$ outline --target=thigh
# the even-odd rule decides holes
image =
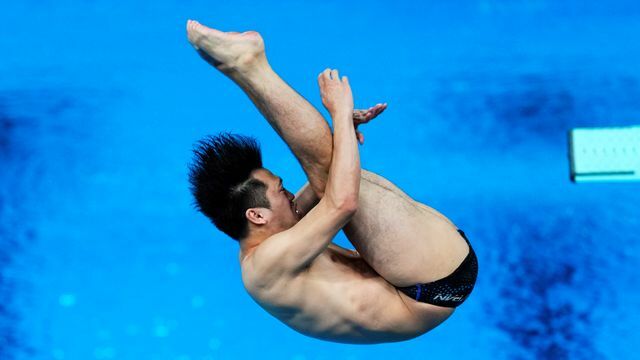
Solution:
[[[351,221],[344,229],[346,235],[365,261],[384,278],[395,286],[409,286],[417,283],[433,281],[447,276],[460,264],[468,252],[468,246],[458,233],[456,226],[443,215],[431,208],[414,200],[388,180],[371,172],[363,170],[360,189],[359,208]]]

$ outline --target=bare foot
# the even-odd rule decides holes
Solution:
[[[205,26],[190,19],[187,23],[187,32],[188,40],[192,45],[205,60],[218,69],[225,73],[244,70],[262,62],[266,63],[263,40],[259,33],[251,31],[241,33],[233,32],[222,32]]]

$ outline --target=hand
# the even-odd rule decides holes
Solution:
[[[325,69],[318,77],[318,81],[323,105],[335,120],[336,115],[344,114],[350,117],[353,112],[353,98],[350,86],[347,77],[345,76],[340,79],[338,72],[338,70]]]
[[[358,129],[359,125],[367,123],[371,120],[375,118],[380,114],[387,108],[387,104],[386,103],[382,104],[378,104],[365,110],[361,109],[355,109],[353,112],[353,121],[356,134],[358,141],[361,145],[364,143],[364,136]]]

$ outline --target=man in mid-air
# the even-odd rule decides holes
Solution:
[[[364,140],[356,127],[378,115],[387,105],[378,105],[367,110],[354,112],[350,85],[346,77],[340,78],[337,70],[324,70],[318,78],[322,101],[332,118],[334,134],[318,111],[284,82],[271,68],[265,55],[263,38],[256,32],[222,32],[188,20],[187,33],[189,41],[202,57],[241,87],[298,159],[310,181],[294,195],[284,188],[282,178],[263,167],[259,146],[253,138],[228,134],[207,137],[199,143],[190,172],[191,187],[198,208],[222,231],[239,242],[242,279],[247,292],[268,312],[292,328],[304,334],[326,340],[349,343],[374,343],[400,341],[416,337],[438,326],[469,296],[475,284],[478,268],[476,257],[463,232],[439,212],[414,200],[385,178],[360,168],[358,143]],[[331,242],[341,228],[357,251],[344,249]]]

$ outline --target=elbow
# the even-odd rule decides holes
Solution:
[[[357,189],[351,190],[343,189],[339,191],[335,191],[337,189],[329,188],[322,199],[328,203],[334,210],[345,216],[349,217],[353,216],[356,212],[358,208],[359,192]]]
[[[357,194],[353,194],[342,199],[338,202],[337,207],[340,211],[342,213],[350,217],[354,215],[358,209],[358,198]]]

